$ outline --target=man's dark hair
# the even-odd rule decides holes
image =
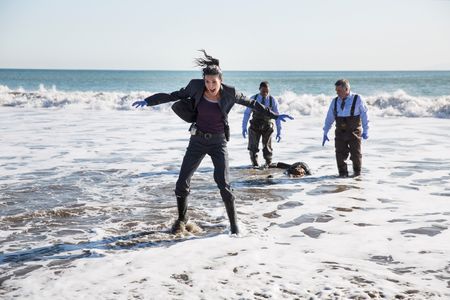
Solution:
[[[340,79],[336,81],[335,86],[336,87],[340,86],[341,87],[345,89],[346,90],[350,90],[350,84],[348,80],[346,79]]]
[[[267,81],[262,81],[260,84],[259,88],[261,89],[263,87],[269,88],[269,82]]]
[[[205,49],[198,50],[204,53],[204,58],[196,58],[195,61],[196,65],[202,68],[203,76],[204,77],[207,75],[219,75],[219,78],[222,79],[222,72],[219,66],[219,60],[207,54]]]

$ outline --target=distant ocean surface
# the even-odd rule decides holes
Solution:
[[[340,78],[346,78],[350,80],[353,92],[362,95],[375,114],[391,116],[450,118],[450,71],[359,71],[337,72],[307,71],[303,72],[289,71],[224,71],[224,82],[235,87],[240,91],[250,96],[258,92],[259,83],[264,80],[271,82],[271,94],[279,98],[286,111],[303,115],[322,114],[327,108],[331,99],[334,95],[334,82]],[[0,106],[38,108],[80,107],[94,109],[106,109],[129,110],[131,102],[158,92],[171,92],[186,86],[190,79],[201,78],[201,71],[113,71],[91,70],[28,70],[0,69]]]

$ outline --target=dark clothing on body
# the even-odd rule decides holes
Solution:
[[[271,163],[273,154],[272,141],[272,135],[274,131],[273,126],[274,128],[272,119],[265,114],[255,110],[252,110],[252,119],[250,120],[250,124],[248,132],[248,149],[250,153],[250,157],[253,165],[256,166],[258,165],[258,160],[259,144],[262,138],[262,147],[263,156],[268,166]],[[256,100],[260,96],[262,104],[272,109],[274,105],[276,100],[270,95],[264,98],[258,94],[252,97]],[[245,121],[245,115],[244,118]]]
[[[337,99],[335,99],[334,107],[336,124],[335,135],[335,144],[336,158],[339,174],[341,176],[348,176],[347,164],[346,161],[350,152],[350,159],[353,164],[354,175],[359,175],[361,171],[362,158],[361,147],[361,136],[362,130],[361,119],[359,115],[357,116],[354,115],[354,109],[358,96],[359,95],[354,95],[350,116],[346,117],[341,117],[337,116]]]
[[[190,183],[192,176],[206,154],[211,157],[214,167],[214,179],[220,191],[221,196],[226,208],[231,227],[231,233],[238,233],[238,229],[236,221],[236,211],[234,205],[234,199],[229,182],[229,167],[228,162],[227,139],[229,135],[228,114],[235,103],[250,107],[265,115],[270,118],[274,119],[279,116],[253,99],[252,101],[241,93],[237,92],[233,87],[222,84],[220,93],[221,97],[220,101],[216,104],[208,101],[203,97],[205,86],[204,80],[198,79],[190,81],[186,87],[174,92],[170,94],[161,93],[153,95],[145,99],[149,106],[156,105],[181,99],[187,99],[194,102],[194,108],[197,112],[196,120],[198,124],[197,132],[191,136],[190,141],[183,160],[175,191],[179,215],[179,220],[185,222],[187,219],[186,213],[187,209],[187,198],[190,192]]]
[[[213,133],[215,134],[220,133],[224,133],[224,123],[222,119],[222,114],[219,107],[218,103],[212,102],[204,98],[202,98],[197,108],[198,114],[196,124],[198,129],[206,133]]]
[[[361,171],[362,159],[361,142],[361,138],[364,133],[367,135],[369,130],[368,110],[366,105],[359,95],[351,93],[343,99],[339,97],[334,98],[331,103],[325,120],[324,131],[325,137],[331,127],[332,123],[336,121],[335,138],[335,145],[336,159],[339,175],[343,177],[348,176],[347,164],[346,161],[349,155],[353,165],[354,175],[359,175]]]

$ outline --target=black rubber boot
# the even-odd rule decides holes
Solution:
[[[179,217],[178,218],[179,221],[187,222],[187,215],[186,217],[187,211],[187,197],[180,196],[176,195],[178,212]]]
[[[344,168],[340,167],[342,168],[338,168],[339,173],[339,177],[348,177],[348,171],[346,167]]]
[[[174,224],[172,225],[171,229],[171,233],[174,234],[184,234],[186,230],[186,223],[184,221],[176,220]]]
[[[250,157],[252,164],[253,167],[257,167],[259,166],[258,161],[258,157],[257,153],[250,151]]]
[[[230,228],[231,234],[239,234],[239,229],[237,223],[237,216],[235,208],[234,199],[229,199],[231,200],[224,200],[224,202],[226,210],[229,220],[230,224]]]
[[[180,196],[176,195],[178,212],[178,218],[172,226],[171,231],[172,234],[182,234],[185,232],[186,228],[187,218],[186,213],[187,215],[187,197]]]
[[[349,177],[348,173],[343,172],[341,173],[340,171],[339,176],[339,177],[344,178]]]

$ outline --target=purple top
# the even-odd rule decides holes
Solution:
[[[202,98],[198,105],[197,109],[198,113],[197,118],[197,128],[201,131],[205,133],[210,133],[215,134],[224,133],[224,124],[223,115],[218,104],[218,103],[210,101],[203,97]]]

